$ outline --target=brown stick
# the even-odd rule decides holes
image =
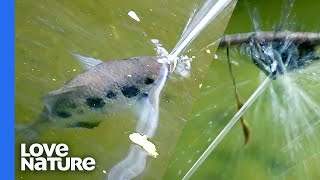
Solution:
[[[231,76],[234,89],[235,96],[236,98],[238,112],[240,110],[243,105],[243,103],[239,94],[237,90],[237,88],[235,78],[232,69],[230,58],[229,48],[229,44],[227,44],[227,56],[229,71]],[[240,121],[242,126],[244,137],[244,144],[246,145],[249,141],[251,137],[252,132],[251,134],[250,126],[244,118],[243,116],[240,117]]]
[[[250,39],[250,36],[255,35],[255,37],[259,39],[257,40],[274,41],[283,41],[288,38],[295,42],[304,44],[309,45],[315,45],[320,44],[320,33],[314,32],[297,32],[285,31],[281,32],[267,31],[263,31],[259,32],[255,32],[241,33],[226,35],[221,38],[220,42],[219,47],[225,47],[228,43],[231,45],[235,45],[244,43],[248,43]]]

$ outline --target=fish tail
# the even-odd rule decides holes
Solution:
[[[45,122],[43,120],[39,120],[35,122],[30,124],[24,125],[16,125],[15,127],[15,131],[17,138],[23,142],[30,143],[37,141],[41,135],[44,130],[44,129],[46,126],[41,125]]]
[[[19,125],[19,128],[16,128],[15,130],[18,137],[21,141],[29,143],[30,142],[34,141],[38,139],[40,135],[38,131],[37,131],[31,127],[27,125],[25,126],[27,127],[23,127],[23,125]]]

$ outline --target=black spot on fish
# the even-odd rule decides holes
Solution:
[[[99,122],[89,122],[79,121],[81,122],[76,122],[68,125],[69,128],[85,128],[92,129],[96,127],[101,123]]]
[[[56,111],[56,115],[59,117],[64,118],[68,118],[72,116],[72,114],[66,111]]]
[[[138,95],[140,91],[137,87],[133,86],[123,86],[125,87],[121,87],[121,91],[124,96],[128,98],[130,98],[134,97]]]
[[[102,98],[94,97],[89,97],[91,98],[86,98],[86,103],[89,107],[94,108],[101,108],[105,106],[106,104]]]
[[[150,84],[154,83],[155,80],[149,77],[147,77],[144,82],[146,85],[150,85]]]
[[[116,93],[112,91],[108,91],[106,97],[110,99],[116,99],[116,95],[118,95]]]

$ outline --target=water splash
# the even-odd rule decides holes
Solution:
[[[307,64],[304,62],[310,62],[309,55],[302,57],[296,57],[300,54],[292,52],[299,48],[290,48],[289,43],[282,43],[283,47],[275,46],[271,43],[261,44],[257,46],[253,43],[248,45],[251,49],[251,51],[247,51],[248,55],[255,61],[262,61],[256,64],[260,69],[267,68],[264,72],[269,75],[267,79],[263,74],[261,77],[261,84],[257,89],[223,129],[200,157],[189,170],[183,179],[189,179],[192,175],[200,166],[223,139],[238,120],[260,95],[266,90],[263,96],[267,96],[268,97],[258,99],[257,104],[253,110],[255,113],[252,119],[259,119],[261,116],[261,112],[268,112],[268,119],[272,120],[281,125],[284,130],[287,144],[282,150],[283,153],[290,153],[291,158],[293,161],[297,159],[297,154],[301,149],[299,138],[307,134],[312,134],[312,132],[320,123],[320,107],[295,81],[296,73]],[[265,106],[267,100],[271,102],[270,106]],[[315,58],[311,57],[311,62],[313,62]],[[305,68],[300,71],[306,72]],[[318,68],[313,69],[318,69],[320,65],[318,61]],[[315,65],[316,61],[311,65]],[[316,80],[319,81],[320,77]],[[314,71],[312,74],[316,74]],[[261,49],[256,49],[258,47]]]
[[[209,0],[204,3],[204,5],[190,18],[189,22],[186,27],[180,39],[170,54],[171,56],[175,57],[179,56],[179,54],[183,53],[184,49],[191,43],[208,24],[229,5],[232,1],[233,0]]]
[[[270,112],[266,114],[267,118],[274,121],[274,123],[279,125],[284,134],[286,145],[282,149],[282,153],[289,154],[289,158],[294,162],[298,162],[297,158],[299,153],[301,152],[301,144],[303,140],[312,141],[314,131],[318,128],[320,121],[320,105],[315,101],[311,95],[304,90],[303,86],[298,83],[300,78],[306,79],[307,78],[313,77],[316,72],[310,72],[310,68],[307,68],[300,71],[309,70],[309,74],[299,72],[300,70],[286,73],[279,77],[272,83],[263,96],[257,103],[257,107],[254,107],[253,118],[257,118],[261,116],[260,112]],[[318,62],[312,63],[312,67],[315,71],[315,67],[320,68],[320,63]],[[320,80],[318,77],[311,80],[315,86]],[[269,102],[268,106],[266,106],[266,98]]]
[[[151,42],[155,44],[157,48],[155,48],[157,55],[164,56],[159,62],[163,64],[158,76],[152,89],[141,102],[143,107],[138,113],[139,120],[136,127],[136,131],[141,134],[151,138],[155,135],[158,126],[159,112],[159,100],[161,92],[169,75],[169,72],[173,72],[177,66],[177,62],[180,58],[182,62],[177,69],[180,74],[187,76],[191,66],[191,60],[186,56],[179,57],[183,52],[183,51],[198,35],[216,16],[224,10],[224,8],[233,0],[222,0],[216,1],[208,0],[196,15],[194,19],[188,21],[189,26],[186,27],[181,38],[173,50],[169,55],[163,47],[161,43],[156,39],[152,39]],[[108,174],[107,179],[131,179],[136,177],[144,171],[146,165],[147,153],[141,148],[133,144],[127,156],[113,167]],[[173,67],[169,65],[173,63]]]
[[[174,72],[179,75],[185,78],[189,77],[190,75],[191,67],[191,63],[194,58],[195,57],[191,57],[191,58],[186,55],[181,55],[181,56],[176,58],[177,64],[175,69]],[[169,54],[167,50],[163,47],[162,48],[163,44],[157,39],[151,39],[151,41],[155,46],[154,50],[156,51],[157,56],[161,56],[165,57],[170,55]]]
[[[189,179],[222,140],[241,116],[252,104],[263,91],[267,90],[268,97],[256,103],[265,105],[265,99],[271,101],[271,106],[263,110],[274,120],[282,125],[285,130],[286,141],[288,145],[285,149],[296,148],[301,145],[297,141],[298,134],[303,134],[310,133],[320,121],[320,106],[309,96],[303,90],[292,78],[295,73],[309,64],[313,63],[319,58],[315,53],[313,47],[307,49],[303,45],[292,42],[289,36],[284,42],[275,42],[259,41],[253,33],[250,39],[249,43],[242,46],[242,52],[249,56],[254,64],[269,77],[266,80],[264,75],[260,85],[257,89],[223,129],[200,157],[189,170],[183,179]],[[261,31],[261,27],[258,18],[258,12],[255,8],[250,17],[253,23],[253,27],[255,31]],[[262,110],[260,106],[256,106],[254,112],[256,112],[255,119],[259,119]],[[291,158],[295,160],[296,156],[295,151],[290,151]],[[283,15],[282,19],[287,20],[289,16],[290,10],[287,15]],[[290,2],[289,9],[293,7],[293,1]],[[215,42],[206,46],[208,47],[215,43]],[[269,88],[267,87],[271,84]]]

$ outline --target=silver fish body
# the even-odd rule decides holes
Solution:
[[[148,91],[154,82],[158,74],[161,67],[161,64],[157,62],[158,57],[135,57],[129,59],[104,62],[97,65],[80,74],[66,84],[61,88],[48,94],[44,99],[45,105],[48,111],[48,119],[53,120],[70,118],[74,115],[80,115],[89,111],[98,111],[104,113],[111,113],[119,109],[134,105],[134,104],[143,94],[148,93]]]
[[[135,57],[123,60],[117,60],[105,62],[82,56],[79,58],[84,58],[89,68],[81,74],[78,75],[59,89],[49,93],[44,98],[44,107],[40,116],[39,120],[30,125],[27,129],[31,129],[36,132],[30,133],[23,133],[31,138],[27,138],[32,140],[36,133],[38,135],[45,129],[42,127],[55,127],[54,123],[59,127],[77,127],[92,128],[97,126],[100,122],[90,122],[90,118],[86,118],[86,114],[91,114],[103,116],[129,107],[132,108],[143,97],[148,96],[148,92],[153,85],[159,73],[162,64],[157,61],[162,57],[151,57],[146,56],[140,57]]]

